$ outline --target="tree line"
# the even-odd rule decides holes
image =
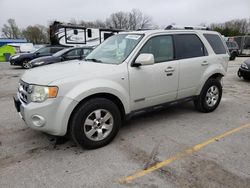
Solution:
[[[151,17],[143,13],[140,10],[134,9],[129,12],[120,11],[112,14],[105,20],[85,21],[84,20],[78,21],[74,19],[70,20],[70,23],[92,28],[107,28],[128,30],[149,29],[155,29],[160,27],[153,23],[152,17]],[[44,44],[49,43],[49,31],[48,27],[41,25],[31,25],[27,27],[22,29],[16,24],[15,20],[10,18],[2,27],[2,37],[7,38],[11,38],[15,39],[20,38],[26,38],[28,42],[36,44]],[[234,20],[228,21],[224,23],[213,23],[208,26],[204,24],[200,24],[207,27],[213,30],[220,32],[223,36],[233,36],[250,34],[250,19],[238,19]],[[49,22],[52,24],[54,21]]]

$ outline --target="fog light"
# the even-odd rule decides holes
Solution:
[[[37,126],[35,127],[40,127],[44,126],[46,122],[45,118],[39,115],[33,115],[31,119],[33,123],[33,125]]]

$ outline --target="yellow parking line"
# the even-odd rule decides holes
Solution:
[[[175,161],[183,158],[195,152],[200,150],[206,146],[218,140],[233,134],[245,128],[250,128],[250,124],[246,124],[231,130],[219,135],[212,138],[208,140],[196,145],[181,152],[171,157],[170,158],[155,164],[155,165],[152,166],[145,170],[143,170],[129,176],[119,179],[119,182],[122,183],[128,183],[136,179],[146,175],[165,166],[166,166]]]

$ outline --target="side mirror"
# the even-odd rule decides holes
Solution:
[[[154,59],[154,55],[149,53],[143,53],[139,55],[136,59],[133,65],[136,67],[142,66],[145,65],[150,65],[154,64],[155,60]]]
[[[40,55],[40,52],[36,52],[36,56]]]

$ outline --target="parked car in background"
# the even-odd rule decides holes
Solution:
[[[241,64],[241,65],[238,71],[238,75],[241,79],[242,76],[245,80],[250,80],[250,58],[246,60]]]
[[[73,48],[67,48],[60,51],[56,53],[51,56],[46,56],[38,58],[35,59],[29,62],[29,68],[31,68],[39,66],[51,64],[65,61],[78,59],[82,59],[86,57],[93,49],[92,47],[75,47]]]
[[[39,57],[51,55],[67,47],[63,46],[45,46],[33,52],[29,53],[22,53],[11,56],[9,62],[10,60],[10,65],[15,66],[21,66],[26,69],[30,68],[29,60],[30,61],[34,59]]]
[[[239,48],[238,44],[234,41],[227,41],[226,43],[229,51],[230,53],[230,58],[228,59],[232,60],[236,60],[235,59],[239,54]]]

